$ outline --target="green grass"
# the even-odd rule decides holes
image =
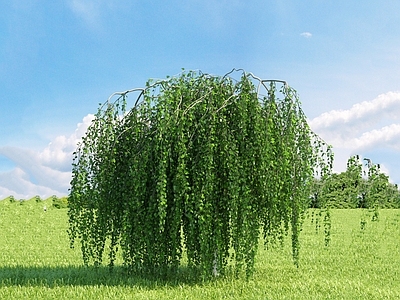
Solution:
[[[125,275],[121,267],[116,267],[111,275],[107,267],[96,269],[83,267],[79,249],[70,249],[67,233],[67,210],[53,208],[49,200],[38,202],[32,200],[21,203],[5,200],[0,202],[0,299],[400,299],[400,210],[380,210],[378,222],[371,222],[371,216],[360,210],[332,210],[331,242],[329,247],[324,246],[323,226],[317,234],[315,224],[312,224],[310,215],[305,221],[301,238],[300,267],[296,268],[292,263],[289,239],[284,246],[268,250],[260,249],[257,257],[255,274],[247,280],[243,278],[226,277],[204,282],[194,278],[183,268],[177,277],[166,280],[159,280]],[[365,229],[361,230],[360,223],[363,218],[367,221]],[[42,210],[46,204],[47,211]]]

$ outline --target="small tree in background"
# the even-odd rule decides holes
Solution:
[[[389,182],[389,177],[380,171],[380,164],[371,164],[368,168],[368,178],[366,182],[365,191],[365,202],[368,208],[373,208],[377,207],[384,208],[399,208],[400,206],[396,206],[399,202],[399,192],[397,186]]]
[[[389,182],[389,177],[381,172],[379,164],[373,164],[370,159],[365,159],[367,163],[364,169],[359,155],[354,155],[349,158],[347,164],[347,168],[345,172],[330,174],[321,179],[315,178],[312,187],[310,195],[310,207],[319,208],[327,207],[342,208],[400,208],[399,201],[400,193],[397,186]]]

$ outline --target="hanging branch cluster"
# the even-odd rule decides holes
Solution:
[[[99,111],[75,153],[69,199],[69,233],[72,245],[79,238],[85,264],[101,264],[106,244],[109,249],[109,266],[113,265],[120,247],[124,264],[130,271],[157,274],[176,273],[184,254],[189,267],[201,272],[202,276],[210,276],[213,271],[223,274],[230,262],[236,271],[251,274],[261,231],[267,243],[275,242],[291,231],[294,262],[298,265],[299,235],[303,213],[308,204],[309,187],[316,169],[326,169],[331,163],[330,149],[310,130],[295,91],[284,84],[279,92],[275,81],[262,81],[243,71],[238,82],[227,75],[220,77],[194,72],[188,72],[165,80],[147,83],[132,109],[126,110],[126,92],[113,103],[107,102]],[[265,96],[259,93],[260,87],[266,90]]]

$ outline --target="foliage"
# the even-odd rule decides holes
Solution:
[[[64,208],[68,208],[68,197],[64,196],[65,197],[58,197],[54,195],[46,199],[41,199],[39,195],[37,195],[32,198],[28,199],[19,199],[18,201],[21,205],[22,204],[27,201],[34,201],[38,203],[44,203],[48,201],[46,200],[50,200],[52,206],[59,209]],[[4,199],[6,202],[7,200],[12,203],[17,202],[17,201],[14,196],[12,195]]]
[[[52,201],[52,206],[58,209],[68,208],[68,197],[64,197],[58,198],[56,196],[52,196],[54,197],[51,197]]]
[[[372,208],[376,207],[387,208],[400,208],[400,194],[398,189],[396,185],[389,183],[389,177],[386,175],[380,172],[380,165],[372,165],[368,170],[368,180],[364,184],[361,196],[362,204],[363,202],[364,207]]]
[[[331,207],[336,208],[367,208],[371,209],[380,208],[400,208],[400,192],[397,185],[389,182],[389,177],[381,172],[379,165],[372,164],[368,164],[367,172],[365,172],[359,155],[354,155],[349,158],[346,171],[338,174],[334,173],[319,179],[315,178],[311,187],[310,200],[310,207],[317,208]]]
[[[203,277],[224,273],[230,260],[238,275],[243,269],[248,276],[253,270],[261,227],[266,245],[281,239],[291,230],[293,260],[298,265],[301,223],[308,197],[314,170],[328,175],[332,159],[330,148],[310,130],[295,91],[284,83],[279,91],[276,86],[280,82],[260,80],[244,71],[237,82],[227,75],[220,77],[194,72],[183,73],[179,76],[156,82],[148,81],[131,110],[126,109],[127,91],[113,103],[108,102],[101,107],[74,156],[69,204],[69,234],[72,244],[79,238],[85,264],[101,265],[105,246],[109,245],[109,265],[113,267],[117,250],[121,249],[125,266],[132,272],[167,275],[176,273],[184,258],[189,268],[199,271]],[[260,88],[266,88],[265,96],[260,94]]]
[[[365,228],[361,231],[359,222],[361,210],[332,209],[332,237],[329,248],[324,248],[323,232],[316,233],[310,218],[318,210],[309,210],[303,222],[301,238],[301,255],[300,268],[294,267],[290,256],[291,248],[289,243],[266,250],[260,247],[256,255],[255,272],[250,279],[243,278],[221,277],[215,281],[204,282],[186,269],[182,268],[179,274],[162,280],[140,276],[128,276],[120,266],[119,259],[111,276],[107,267],[92,268],[83,266],[79,249],[69,249],[67,232],[68,224],[67,210],[51,208],[51,199],[39,203],[30,200],[21,205],[7,201],[0,201],[0,226],[2,230],[0,236],[0,299],[203,299],[396,299],[400,299],[400,282],[397,276],[400,272],[400,211],[393,209],[380,211],[380,218],[378,222],[370,222],[368,217]],[[47,212],[43,212],[43,204],[50,208]]]

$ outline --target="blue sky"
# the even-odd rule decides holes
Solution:
[[[70,180],[71,153],[90,122],[100,103],[104,102],[113,92],[143,86],[149,78],[162,78],[180,73],[181,68],[198,70],[222,76],[233,68],[242,68],[264,79],[284,79],[297,90],[313,130],[333,146],[336,156],[335,171],[344,171],[348,156],[356,153],[380,163],[393,182],[400,183],[400,1],[254,1],[192,0],[180,1],[70,0],[50,1],[28,0],[12,0],[0,2],[0,199],[12,194],[19,198],[67,194]]]

